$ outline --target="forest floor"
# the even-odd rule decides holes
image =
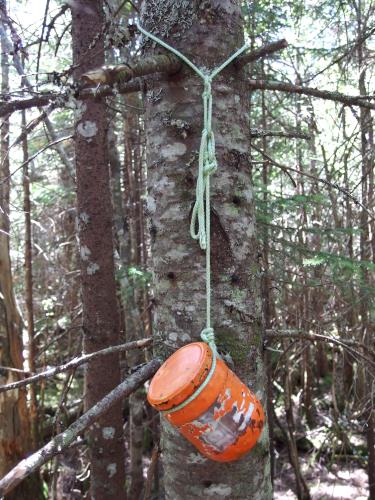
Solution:
[[[312,500],[368,500],[368,478],[366,470],[360,467],[356,464],[332,464],[329,469],[326,466],[319,463],[309,464],[309,457],[300,457],[301,468],[304,477],[309,488]],[[275,479],[275,485],[274,500],[291,500],[297,499],[295,492],[295,478],[293,470],[286,457],[283,457],[281,466]]]
[[[367,500],[369,495],[368,486],[368,476],[366,468],[367,455],[366,444],[362,424],[353,418],[349,421],[345,417],[334,423],[327,404],[320,398],[315,405],[318,410],[316,417],[316,426],[310,430],[303,424],[299,414],[295,411],[294,420],[297,430],[293,433],[296,440],[300,470],[310,492],[311,500]],[[274,500],[297,500],[295,474],[289,460],[287,445],[280,430],[280,426],[274,426],[275,462]],[[150,456],[148,452],[143,457],[143,470],[145,481],[150,464]],[[277,411],[279,424],[285,429],[287,425],[283,411]],[[126,453],[129,462],[128,436],[126,434]],[[127,471],[131,467],[128,462]],[[297,403],[294,408],[300,408]],[[164,497],[152,497],[161,499]]]
[[[331,464],[329,468],[325,465],[319,462],[311,463],[311,455],[307,454],[303,455],[299,455],[299,459],[303,476],[308,486],[312,500],[368,500],[368,480],[367,471],[354,462],[352,463]],[[288,460],[286,449],[279,454],[276,465],[278,470],[275,478],[274,491],[274,500],[297,500],[297,496],[295,492],[295,478],[293,469]],[[145,477],[150,462],[149,458],[144,458],[144,471]]]
[[[363,421],[358,420],[352,412],[349,419],[345,413],[334,419],[332,410],[333,404],[331,391],[324,391],[315,395],[313,406],[315,410],[315,425],[310,429],[302,417],[300,410],[303,403],[295,396],[293,411],[293,417],[295,428],[293,434],[296,441],[300,470],[309,490],[312,500],[368,500],[368,476],[366,468],[367,458],[367,452]],[[295,484],[295,475],[289,459],[286,443],[280,428],[286,429],[287,425],[284,408],[280,405],[275,408],[278,424],[274,427],[275,465],[274,499],[279,500],[297,499]]]

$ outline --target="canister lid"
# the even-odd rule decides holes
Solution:
[[[200,342],[195,342],[184,346],[171,355],[158,370],[151,382],[148,393],[148,400],[150,404],[159,410],[165,410],[173,408],[184,401],[195,392],[197,388],[201,385],[207,376],[212,364],[212,351],[206,343]]]

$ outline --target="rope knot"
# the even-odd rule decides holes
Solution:
[[[209,175],[210,175],[216,171],[218,167],[217,163],[216,158],[211,158],[210,161],[207,161],[204,166],[204,175],[205,177]]]
[[[206,88],[206,85],[202,94],[202,96],[204,100],[208,100],[208,99],[211,95],[211,85],[208,85],[210,86]]]
[[[203,329],[200,335],[202,340],[208,344],[215,344],[215,336],[213,328],[209,327]]]
[[[204,90],[202,94],[203,98],[207,99],[208,98],[211,96],[211,83],[212,79],[210,75],[206,75],[204,78]]]

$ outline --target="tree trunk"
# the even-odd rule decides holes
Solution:
[[[199,340],[199,334],[205,324],[205,258],[197,243],[189,237],[190,214],[195,195],[198,152],[202,126],[202,81],[185,67],[181,72],[158,84],[160,90],[154,91],[149,80],[146,104],[146,128],[150,226],[151,232],[153,268],[155,279],[155,333],[158,354],[166,357],[187,342]],[[265,404],[266,379],[262,356],[262,326],[260,287],[254,226],[253,190],[250,184],[248,108],[249,98],[246,90],[245,71],[237,71],[234,64],[216,77],[213,83],[213,129],[216,135],[219,169],[212,179],[212,204],[211,223],[212,247],[213,325],[219,347],[231,355],[237,373]],[[166,499],[186,500],[199,498],[272,499],[270,475],[268,426],[255,448],[241,461],[224,464],[206,460],[162,418],[162,454]],[[239,1],[213,0],[203,3],[196,0],[190,2],[170,0],[158,1],[144,0],[142,20],[144,27],[180,50],[199,66],[214,69],[243,44],[243,24]],[[147,56],[152,53],[154,45],[144,39]],[[157,46],[156,52],[164,51]]]
[[[272,323],[272,310],[271,306],[272,302],[271,290],[270,263],[270,238],[268,225],[264,223],[263,230],[263,246],[262,250],[263,268],[262,291],[264,318],[264,325],[266,330],[271,329]],[[268,349],[265,354],[265,363],[267,378],[267,410],[269,427],[270,449],[271,479],[273,485],[275,470],[275,451],[273,443],[274,429],[273,415],[271,406],[273,405],[273,377],[272,354]],[[270,164],[265,160],[262,167],[262,175],[264,213],[267,219],[269,215],[268,184]],[[262,113],[262,126],[263,130],[267,130],[267,113],[265,101],[265,91],[261,93]],[[267,136],[262,136],[262,148],[264,153],[267,153]],[[262,79],[265,79],[264,64],[262,60]]]
[[[312,405],[312,381],[311,358],[311,347],[307,341],[303,350],[301,366],[302,395],[303,409],[307,421],[310,426],[313,426]],[[308,308],[309,300],[309,290],[307,286],[307,277],[306,268],[301,264],[298,272],[301,277],[300,289],[297,300],[298,308],[298,328],[302,331],[308,331],[309,320],[308,316],[309,312]],[[302,204],[300,218],[298,226],[297,237],[299,247],[303,248],[307,246],[307,242],[306,229],[308,225],[308,217],[305,205]],[[296,104],[296,127],[297,133],[301,133],[302,117],[302,111],[301,100],[296,96],[295,100]],[[302,155],[301,143],[297,139],[296,144],[296,163],[300,172],[304,173],[304,165]],[[298,177],[297,186],[297,194],[305,199],[306,193],[304,179],[303,175]],[[300,85],[301,81],[298,69],[300,65],[300,56],[297,48],[296,61],[296,84]],[[300,251],[299,262],[303,263],[303,255]]]
[[[127,178],[127,185],[129,202],[129,224],[131,228],[131,257],[130,264],[140,271],[144,271],[143,252],[143,208],[141,196],[143,194],[141,184],[143,164],[140,152],[141,128],[138,113],[130,108],[126,113],[124,125],[124,137],[126,156],[125,155]],[[130,432],[129,441],[130,463],[130,475],[129,498],[140,499],[144,481],[143,476],[143,462],[144,426],[143,417],[145,398],[144,390],[140,388],[129,397],[129,416]],[[137,340],[145,336],[143,317],[142,313],[144,308],[142,283],[136,279],[130,279],[130,284],[128,309],[132,309],[130,313],[133,318],[133,325],[129,330],[129,336],[126,340]],[[126,353],[129,367],[133,368],[145,360],[144,353],[140,350]],[[126,103],[134,108],[143,105],[137,96],[127,98]]]
[[[87,103],[76,101],[76,125],[77,216],[80,246],[83,312],[84,352],[88,353],[119,343],[119,316],[114,275],[112,221],[113,217],[111,199],[107,144],[107,133],[106,104],[104,100]],[[91,455],[91,493],[93,499],[125,499],[124,450],[122,420],[122,404],[117,404],[90,430],[89,443]],[[84,72],[104,65],[104,41],[101,33],[105,21],[102,1],[78,0],[72,4],[73,33],[73,52],[74,64],[78,66],[75,72],[76,80]],[[85,388],[85,404],[87,409],[120,383],[119,355],[113,355],[90,363],[86,369]]]
[[[374,146],[373,137],[373,124],[371,111],[361,108],[359,118],[361,134],[361,154],[362,160],[361,201],[363,206],[371,208],[370,202],[372,197],[373,187],[369,185],[369,179],[373,178],[373,150]],[[373,402],[373,380],[368,372],[368,368],[364,365],[363,375],[364,411],[367,427],[366,432],[368,455],[369,500],[375,500],[375,422]],[[371,304],[369,296],[369,290],[372,284],[370,274],[367,268],[363,266],[361,280],[361,304],[360,308],[361,318],[361,337],[363,341],[370,349],[374,347],[374,327],[371,318]],[[361,224],[360,245],[360,255],[363,262],[368,262],[372,260],[372,246],[370,237],[371,223],[368,217],[367,211],[362,209],[360,219]],[[359,89],[360,95],[366,95],[368,91],[366,83],[367,76],[366,65],[367,48],[365,43],[358,45],[357,51],[359,75]],[[359,40],[367,28],[367,20],[373,11],[373,7],[365,14],[361,0],[355,5],[357,17],[357,31]]]
[[[338,396],[338,402],[339,410],[343,411],[348,402],[353,397],[355,381],[354,377],[353,358],[345,349],[342,355],[340,381],[340,392]],[[359,315],[357,309],[355,295],[356,295],[353,280],[348,283],[348,290],[346,294],[346,303],[347,311],[344,317],[344,327],[342,333],[343,339],[348,339],[352,336],[355,329],[357,320]],[[354,220],[351,200],[346,196],[345,203],[345,227],[351,231],[355,224]],[[344,188],[348,193],[350,190],[348,165],[349,153],[345,153],[343,160],[344,168]],[[354,262],[354,240],[352,232],[348,235],[347,252],[350,260]],[[346,118],[345,109],[343,109],[342,118],[343,139],[348,140],[346,133]]]
[[[1,168],[0,177],[5,180],[0,183],[0,321],[0,365],[11,368],[2,370],[0,374],[0,385],[11,383],[22,378],[23,363],[22,350],[22,320],[15,300],[9,248],[9,234],[10,230],[9,201],[10,192],[9,171],[9,120],[7,117],[3,122],[1,128],[1,151],[0,160]],[[0,477],[4,476],[16,463],[25,457],[31,446],[29,419],[25,389],[21,389],[2,393],[0,397]],[[1,38],[1,68],[2,74],[1,91],[4,96],[9,92],[9,64],[5,34]],[[11,499],[26,500],[33,497],[39,498],[38,488],[34,489],[35,476],[19,486],[8,498]],[[6,4],[3,3],[3,13],[6,13]]]
[[[22,141],[23,157],[24,168],[23,169],[24,212],[25,234],[25,249],[24,256],[25,278],[25,305],[27,324],[28,344],[27,355],[28,368],[33,374],[35,371],[35,352],[34,329],[33,292],[32,232],[31,227],[31,209],[29,168],[28,139],[26,131],[26,112],[22,110],[22,127],[25,134]],[[36,390],[36,386],[32,384],[29,389],[30,393],[30,419],[32,448],[36,449],[38,445],[38,411]]]
[[[301,470],[298,453],[295,434],[296,430],[295,421],[293,411],[292,389],[291,380],[291,372],[292,374],[291,364],[288,356],[286,356],[284,375],[285,401],[284,400],[287,425],[288,449],[290,462],[294,470],[296,482],[296,492],[299,500],[310,500],[310,495],[308,487]],[[286,351],[287,347],[285,341],[283,344],[283,350]]]

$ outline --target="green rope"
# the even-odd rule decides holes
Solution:
[[[136,22],[138,30],[152,40],[174,54],[190,67],[204,81],[203,102],[203,127],[199,152],[198,171],[196,190],[196,198],[191,218],[190,233],[192,238],[199,241],[200,246],[206,253],[206,326],[201,333],[202,340],[208,344],[213,354],[213,361],[210,371],[202,385],[185,401],[171,410],[166,410],[165,414],[180,410],[196,398],[208,384],[216,368],[216,359],[218,355],[216,347],[214,331],[211,325],[211,264],[210,260],[211,254],[210,215],[210,177],[218,168],[215,152],[215,140],[212,128],[212,92],[211,85],[213,78],[250,46],[246,43],[211,73],[207,73],[200,69],[179,51],[144,29]],[[198,221],[198,230],[195,229]]]

